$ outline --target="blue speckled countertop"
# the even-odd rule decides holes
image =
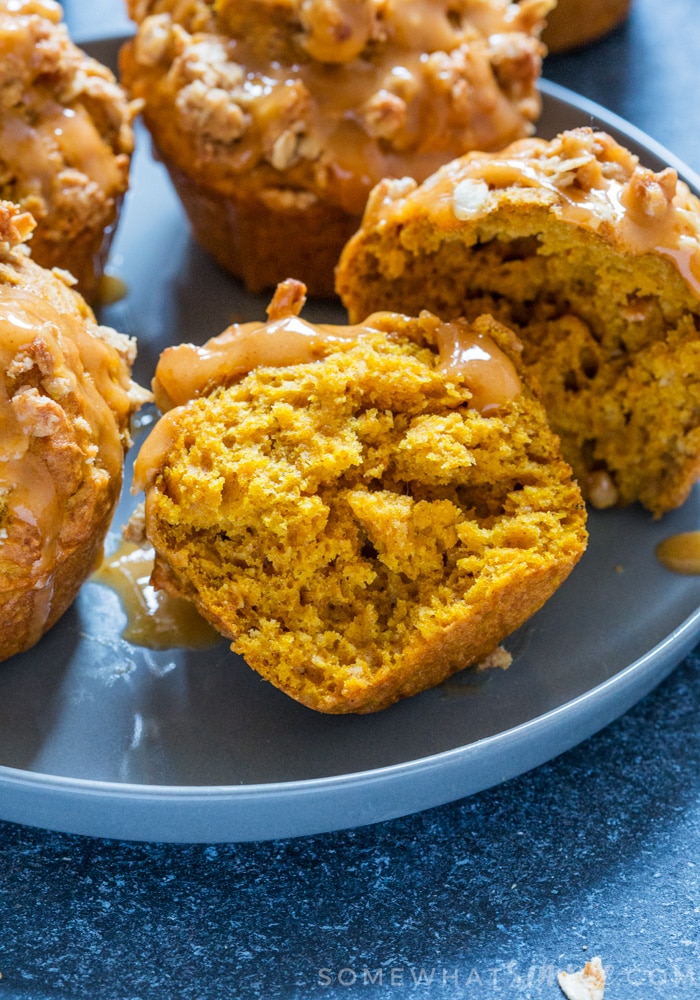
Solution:
[[[600,954],[608,973],[606,1000],[697,998],[700,984],[700,656],[692,655],[652,694],[603,732],[535,771],[469,799],[376,826],[309,838],[256,844],[201,846],[120,843],[51,833],[0,822],[0,1000],[160,1000],[336,998],[557,998],[556,972]],[[546,61],[546,76],[607,106],[657,139],[695,170],[700,171],[700,8],[697,0],[635,0],[630,23],[594,47]],[[66,11],[76,37],[122,29],[125,23],[117,0],[71,0]]]
[[[700,985],[700,658],[693,656],[654,693],[598,736],[526,776],[457,803],[372,827],[304,839],[240,845],[193,846],[128,844],[51,834],[12,825],[3,825],[0,858],[2,913],[0,997],[200,1000],[206,998],[437,997],[558,998],[554,972],[599,954],[608,970],[608,998],[696,998]]]

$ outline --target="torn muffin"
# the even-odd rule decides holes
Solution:
[[[551,141],[525,139],[496,154],[471,153],[441,169],[419,186],[409,180],[382,182],[373,192],[361,227],[343,252],[336,281],[339,293],[354,322],[378,309],[431,309],[446,318],[489,312],[514,328],[523,344],[523,363],[538,380],[548,416],[587,499],[599,508],[640,502],[657,516],[683,503],[700,473],[700,202],[671,167],[655,174],[607,134],[584,128],[565,132]]]
[[[202,348],[184,344],[164,351],[155,374],[154,395],[166,412],[142,447],[135,466],[135,488],[145,490],[145,532],[156,553],[153,584],[191,601],[263,678],[310,708],[327,713],[372,712],[435,685],[457,670],[484,661],[503,639],[540,608],[571,571],[586,546],[585,506],[533,389],[519,373],[518,345],[512,333],[490,318],[445,323],[427,311],[414,318],[392,313],[377,313],[355,327],[310,325],[299,316],[304,287],[289,281],[278,288],[266,323],[235,325]]]

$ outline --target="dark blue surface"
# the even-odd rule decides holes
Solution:
[[[273,843],[221,846],[142,845],[90,840],[0,823],[0,999],[201,1000],[343,997],[554,998],[561,996],[553,974],[598,953],[609,972],[606,1000],[698,997],[700,984],[700,657],[693,655],[654,692],[619,721],[559,759],[489,792],[405,819],[348,832]],[[700,172],[700,3],[696,0],[634,0],[633,16],[623,29],[581,52],[548,60],[545,75],[621,114]],[[81,3],[73,1],[68,13],[79,28]]]

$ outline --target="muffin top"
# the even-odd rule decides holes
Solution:
[[[367,230],[380,224],[391,215],[393,220],[421,209],[429,210],[439,229],[457,229],[483,219],[487,220],[497,209],[518,211],[542,207],[560,220],[597,234],[621,252],[636,254],[657,253],[672,261],[695,294],[700,296],[700,202],[671,166],[656,172],[640,164],[638,157],[605,133],[584,127],[563,132],[550,141],[538,138],[518,140],[502,151],[490,153],[471,152],[442,167],[419,190],[409,181],[387,182],[374,192],[363,224]]]
[[[202,180],[225,188],[252,174],[260,188],[279,183],[320,194],[351,212],[359,213],[372,186],[382,177],[409,175],[423,180],[444,160],[470,149],[495,149],[529,133],[541,107],[536,87],[543,49],[538,37],[551,0],[524,0],[520,5],[498,0],[222,0],[218,3],[132,0],[129,11],[140,27],[123,58],[124,78],[134,93],[143,98],[161,150],[181,166],[186,155]]]

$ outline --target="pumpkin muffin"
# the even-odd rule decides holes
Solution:
[[[540,139],[523,140],[496,154],[471,153],[438,171],[420,186],[409,180],[382,182],[373,192],[362,225],[345,250],[337,274],[337,288],[354,322],[379,309],[431,309],[445,318],[489,312],[514,328],[523,344],[523,363],[537,377],[550,421],[587,499],[599,507],[640,502],[656,515],[682,504],[700,473],[700,203],[670,167],[654,174],[607,134],[577,128],[547,142]]]
[[[547,24],[542,36],[549,52],[558,53],[583,46],[599,39],[624,22],[631,8],[631,0],[557,0],[556,8],[547,17]]]
[[[129,442],[129,416],[148,395],[129,379],[135,350],[133,341],[98,324],[83,298],[71,288],[63,271],[50,272],[36,264],[22,246],[34,223],[30,216],[9,203],[0,202],[0,467],[0,660],[32,647],[68,608],[85,578],[95,568],[120,490],[124,451]]]
[[[138,25],[136,37],[123,48],[121,77],[133,95],[144,100],[144,119],[189,216],[196,240],[254,293],[293,275],[305,282],[311,295],[333,295],[333,270],[343,245],[358,226],[369,190],[384,176],[425,178],[441,164],[470,149],[497,149],[531,132],[541,109],[537,86],[544,49],[538,38],[552,0],[354,0],[153,0],[129,0],[129,12]]]
[[[586,546],[585,505],[532,388],[519,376],[518,344],[511,332],[490,318],[446,323],[426,311],[416,318],[380,312],[356,327],[310,325],[298,316],[304,286],[288,281],[275,293],[267,323],[234,326],[201,348],[183,344],[163,352],[153,390],[165,413],[140,451],[135,467],[135,489],[145,489],[145,532],[156,553],[152,583],[171,594],[188,598],[262,677],[308,707],[326,713],[371,712],[435,685],[457,670],[482,661],[545,602],[567,576]]]
[[[32,255],[44,267],[58,266],[73,274],[84,297],[95,300],[123,195],[127,189],[130,158],[133,146],[131,122],[135,110],[110,71],[71,43],[62,19],[62,7],[51,0],[0,0],[0,198],[12,201],[33,214],[37,224],[32,237]]]

